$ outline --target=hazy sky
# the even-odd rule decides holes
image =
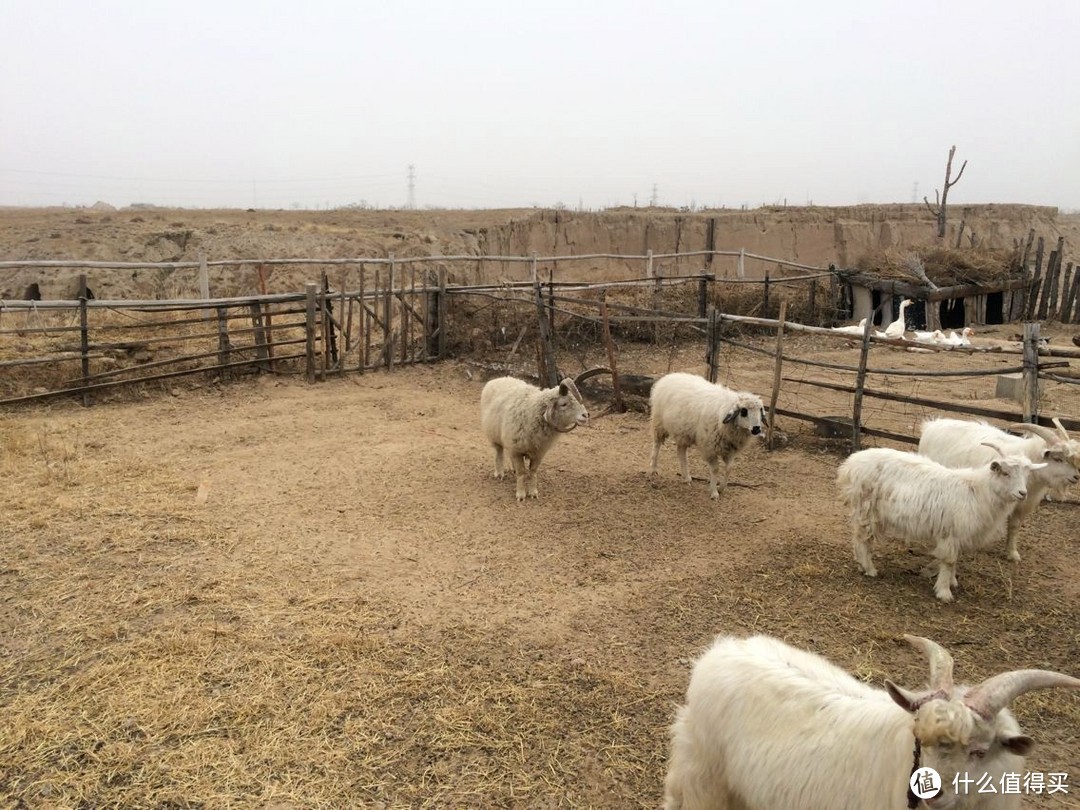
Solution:
[[[408,165],[414,164],[417,207],[586,206],[647,205],[654,192],[660,205],[736,206],[773,203],[833,205],[913,201],[941,187],[949,145],[970,165],[950,196],[950,203],[1013,202],[1080,208],[1080,1],[957,0],[673,1],[662,2],[466,0],[296,1],[201,0],[0,0],[0,205],[151,203],[195,207],[321,207],[360,203],[403,207],[408,201]]]

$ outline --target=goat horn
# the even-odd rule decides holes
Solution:
[[[913,647],[922,653],[929,663],[930,674],[929,683],[929,688],[934,691],[940,691],[951,692],[953,685],[953,658],[947,650],[938,644],[926,638],[904,634],[903,639]]]
[[[1007,426],[1008,429],[1018,432],[1026,432],[1039,437],[1047,441],[1051,445],[1059,443],[1060,437],[1051,429],[1042,425],[1031,423],[1012,423]]]
[[[983,441],[985,442],[980,442],[981,445],[986,446],[996,451],[998,455],[1004,457],[1004,454],[1001,449],[997,444],[991,442],[987,442]]]
[[[582,396],[575,382],[572,378],[568,377],[562,380],[561,384],[566,386],[574,397],[583,405],[585,404]]]
[[[1064,427],[1061,422],[1060,418],[1054,417],[1052,420],[1053,423],[1058,430],[1061,435],[1062,440],[1069,442],[1070,438],[1068,431]]]
[[[584,381],[600,374],[612,374],[612,370],[606,367],[595,367],[579,373],[574,379],[574,382],[579,385]]]
[[[984,681],[969,691],[964,698],[964,704],[987,719],[994,717],[1001,709],[1007,707],[1019,696],[1029,691],[1052,688],[1080,688],[1080,679],[1056,672],[1044,670],[1017,670],[996,675]]]

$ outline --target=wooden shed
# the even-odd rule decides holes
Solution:
[[[906,298],[913,302],[905,311],[909,329],[961,328],[965,326],[1006,323],[1023,317],[1026,281],[1018,252],[932,248],[921,254],[913,252],[902,254],[895,251],[880,252],[863,257],[854,269],[837,271],[848,287],[851,320],[857,321],[869,317],[882,305],[873,322],[879,325],[889,322],[897,316],[901,299]]]

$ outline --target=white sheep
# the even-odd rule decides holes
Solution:
[[[873,688],[821,657],[767,636],[740,638],[720,636],[693,667],[686,698],[671,729],[671,752],[665,786],[665,810],[898,810],[926,806],[956,810],[1011,810],[1020,806],[1020,795],[1002,792],[1002,775],[1023,773],[1024,758],[1035,742],[1021,731],[1009,708],[1015,698],[1033,689],[1080,688],[1080,679],[1040,669],[1003,672],[972,687],[953,684],[953,660],[947,651],[930,640],[913,636],[903,637],[929,659],[929,687],[914,693],[886,680],[886,690]],[[932,767],[940,776],[941,792],[925,806],[909,791],[910,777],[921,767]],[[963,779],[982,780],[989,778],[999,792],[989,796]]]
[[[513,377],[501,377],[488,381],[482,390],[480,403],[482,431],[495,449],[495,478],[502,479],[504,472],[504,452],[508,453],[516,478],[516,499],[521,502],[527,497],[538,498],[536,472],[542,460],[558,436],[588,423],[589,415],[577,386],[571,378],[565,378],[557,387],[542,389]]]
[[[743,449],[752,435],[761,435],[764,421],[764,411],[760,398],[749,392],[734,391],[722,385],[711,383],[696,375],[685,373],[670,373],[653,383],[650,396],[651,423],[654,441],[651,462],[651,474],[656,474],[660,448],[669,436],[675,440],[682,478],[691,483],[686,453],[690,446],[696,446],[710,469],[710,498],[719,499],[719,489],[726,487],[729,469],[735,455]],[[717,477],[720,471],[720,462],[724,464],[723,477],[718,489]]]
[[[871,556],[872,540],[893,537],[928,549],[937,562],[936,597],[943,601],[953,601],[951,587],[956,585],[956,566],[959,553],[983,547],[1002,535],[1011,510],[1027,496],[1027,481],[1031,470],[1046,467],[1019,456],[1002,457],[976,468],[950,469],[924,456],[886,448],[874,448],[852,453],[838,469],[837,481],[842,501],[851,512],[854,557],[866,576],[878,575]]]
[[[1017,545],[1018,528],[1037,509],[1048,492],[1057,491],[1080,480],[1080,442],[1071,439],[1058,420],[1060,435],[1043,426],[1020,423],[1009,425],[1009,429],[1029,433],[1023,437],[1014,436],[984,422],[940,418],[925,421],[921,427],[919,453],[946,466],[956,468],[983,465],[993,460],[998,454],[1023,456],[1034,462],[1045,462],[1045,468],[1033,470],[1028,479],[1027,496],[1009,515],[1006,528],[1006,548],[1008,559],[1020,561]]]

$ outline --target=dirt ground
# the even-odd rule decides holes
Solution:
[[[925,665],[898,638],[908,632],[935,638],[954,653],[959,679],[973,681],[1009,668],[1041,667],[1080,674],[1080,600],[1076,503],[1047,503],[1021,532],[1022,563],[1009,563],[998,548],[961,561],[956,603],[941,604],[918,573],[920,558],[894,546],[878,551],[880,579],[857,574],[833,480],[842,453],[796,421],[780,421],[787,440],[771,454],[757,443],[736,461],[731,485],[717,504],[709,501],[705,482],[680,483],[673,448],[666,448],[657,479],[645,475],[650,447],[644,413],[604,414],[560,441],[541,468],[539,501],[515,503],[512,481],[497,481],[477,422],[482,371],[461,361],[307,384],[291,378],[266,378],[87,408],[67,403],[0,414],[0,469],[4,482],[0,534],[0,796],[10,807],[365,807],[655,808],[661,803],[669,725],[694,659],[717,633],[767,632],[818,652],[877,685],[887,676],[914,689],[925,681]],[[1076,807],[1080,796],[1080,696],[1061,690],[1024,695],[1014,706],[1022,726],[1039,741],[1027,769],[1070,774],[1070,794],[1027,798],[1031,808]],[[700,368],[700,346],[626,350],[625,367],[645,372]],[[760,357],[727,357],[724,378],[749,387],[772,375]],[[983,379],[950,383],[957,397],[980,397]],[[838,393],[831,405],[843,414],[849,401]]]

